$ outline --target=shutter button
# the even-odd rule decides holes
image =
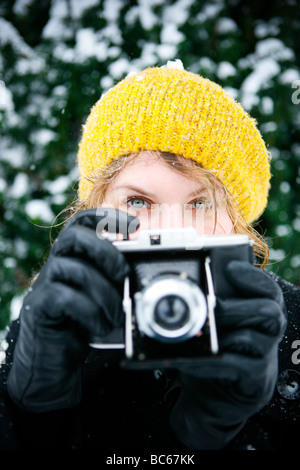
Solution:
[[[282,397],[288,400],[295,400],[299,399],[300,395],[300,374],[296,370],[288,369],[279,374],[277,384],[276,386],[279,393]]]

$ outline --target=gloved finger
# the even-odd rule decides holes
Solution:
[[[190,377],[211,379],[215,379],[231,381],[235,381],[239,379],[241,373],[239,373],[241,365],[237,368],[236,366],[237,360],[237,355],[235,354],[228,353],[217,356],[206,357],[204,358],[199,357],[199,359],[194,361],[192,365],[189,364],[178,367],[179,372],[186,378],[188,384],[190,380]]]
[[[232,403],[235,407],[238,406],[240,410],[247,405],[255,404],[257,410],[269,401],[274,391],[278,370],[277,361],[275,355],[267,360],[266,359],[250,358],[229,353],[225,353],[217,359],[205,360],[193,366],[180,370],[180,379],[184,386],[193,391],[198,390],[201,397],[201,392],[205,392],[206,384],[214,384],[220,400],[228,405]],[[210,400],[210,394],[206,398]]]
[[[79,261],[71,258],[57,258],[50,264],[48,276],[51,281],[59,282],[78,289],[97,305],[108,323],[112,326],[120,326],[124,318],[124,314],[122,310],[122,299],[119,290],[110,282],[95,268],[88,263],[82,260]],[[71,312],[68,316],[74,316],[75,312]]]
[[[275,338],[266,335],[260,332],[248,328],[244,328],[235,331],[231,331],[231,332],[224,335],[220,334],[219,337],[219,344],[220,352],[223,353],[228,352],[237,354],[241,356],[254,357],[261,358],[267,355],[274,347],[278,343]]]
[[[265,360],[255,357],[250,357],[229,352],[224,352],[223,354],[209,358],[200,358],[191,365],[180,366],[178,369],[183,376],[186,377],[186,382],[189,383],[191,377],[197,379],[201,378],[206,379],[217,379],[221,381],[226,381],[226,385],[232,382],[239,382],[253,376],[259,383],[266,370],[266,365]],[[277,364],[274,364],[274,368],[270,367],[276,377]],[[231,390],[228,385],[228,390]]]
[[[280,305],[275,301],[271,299],[265,299],[261,298],[253,299],[249,299],[233,298],[235,299],[222,300],[218,298],[216,312],[216,320],[219,331],[230,329],[251,328],[275,337],[280,336],[283,334],[286,324],[286,318]]]
[[[234,260],[228,264],[226,271],[230,281],[236,289],[237,295],[239,296],[254,297],[266,297],[274,300],[281,305],[284,304],[282,291],[278,285],[267,272],[264,271],[247,262]]]
[[[56,326],[60,323],[65,322],[67,318],[71,319],[90,333],[90,335],[104,336],[111,331],[111,326],[108,321],[106,316],[101,308],[91,299],[84,293],[75,288],[59,282],[54,282],[42,300],[40,310],[46,305],[46,311],[39,323],[41,326],[44,322],[46,327],[48,327],[52,324]]]
[[[73,227],[61,233],[54,245],[52,251],[52,256],[71,257],[76,257],[90,262],[95,266],[102,271],[105,276],[116,282],[121,283],[129,273],[130,269],[125,257],[110,241],[101,239],[98,238],[95,231],[87,228],[83,228],[78,226],[79,227]]]
[[[97,207],[99,208],[80,211],[70,220],[66,227],[67,228],[78,225],[88,228],[95,231],[99,234],[103,230],[114,233],[121,233],[124,235],[124,239],[128,239],[128,234],[133,233],[139,228],[139,219],[115,208]]]

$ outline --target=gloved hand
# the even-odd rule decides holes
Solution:
[[[181,393],[171,415],[171,425],[178,437],[187,447],[200,450],[224,448],[242,428],[250,416],[255,414],[271,399],[277,380],[278,356],[278,344],[282,338],[286,325],[286,314],[282,291],[269,274],[246,262],[232,260],[227,267],[228,277],[236,292],[236,297],[225,300],[217,300],[216,317],[221,355],[210,360],[203,359],[194,367],[182,367],[179,374]]]
[[[81,401],[81,372],[91,335],[104,336],[112,329],[122,325],[124,321],[121,302],[123,280],[129,272],[129,267],[122,253],[115,248],[110,241],[98,238],[96,231],[101,223],[117,216],[119,225],[137,227],[137,220],[125,213],[109,209],[103,210],[102,217],[97,209],[82,211],[75,215],[61,233],[53,246],[48,260],[42,269],[36,281],[25,298],[20,315],[20,330],[14,353],[13,363],[9,374],[7,387],[10,397],[22,410],[39,412],[74,407]]]

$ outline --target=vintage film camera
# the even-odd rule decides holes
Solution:
[[[217,327],[215,315],[216,297],[227,298],[233,295],[232,288],[226,277],[225,268],[231,259],[253,261],[252,244],[247,235],[198,235],[193,228],[141,230],[138,238],[133,240],[113,241],[115,247],[124,253],[131,267],[131,275],[125,279],[124,288],[123,306],[125,317],[125,327],[115,330],[105,338],[93,340],[90,345],[95,348],[104,349],[124,349],[125,355],[122,365],[128,368],[171,368],[185,363],[194,364],[204,357],[213,357],[219,354]]]

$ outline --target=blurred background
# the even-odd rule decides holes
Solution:
[[[153,65],[165,65],[168,60],[180,59],[185,69],[198,73],[219,83],[258,121],[260,130],[272,155],[272,186],[268,208],[259,222],[258,230],[267,236],[271,249],[270,269],[291,282],[300,284],[300,8],[298,0],[249,1],[235,0],[134,0],[1,0],[0,5],[0,233],[0,330],[4,331],[10,319],[18,315],[22,298],[30,280],[43,264],[50,248],[49,228],[60,211],[74,199],[77,186],[76,154],[82,126],[92,106],[104,92],[128,74]]]

